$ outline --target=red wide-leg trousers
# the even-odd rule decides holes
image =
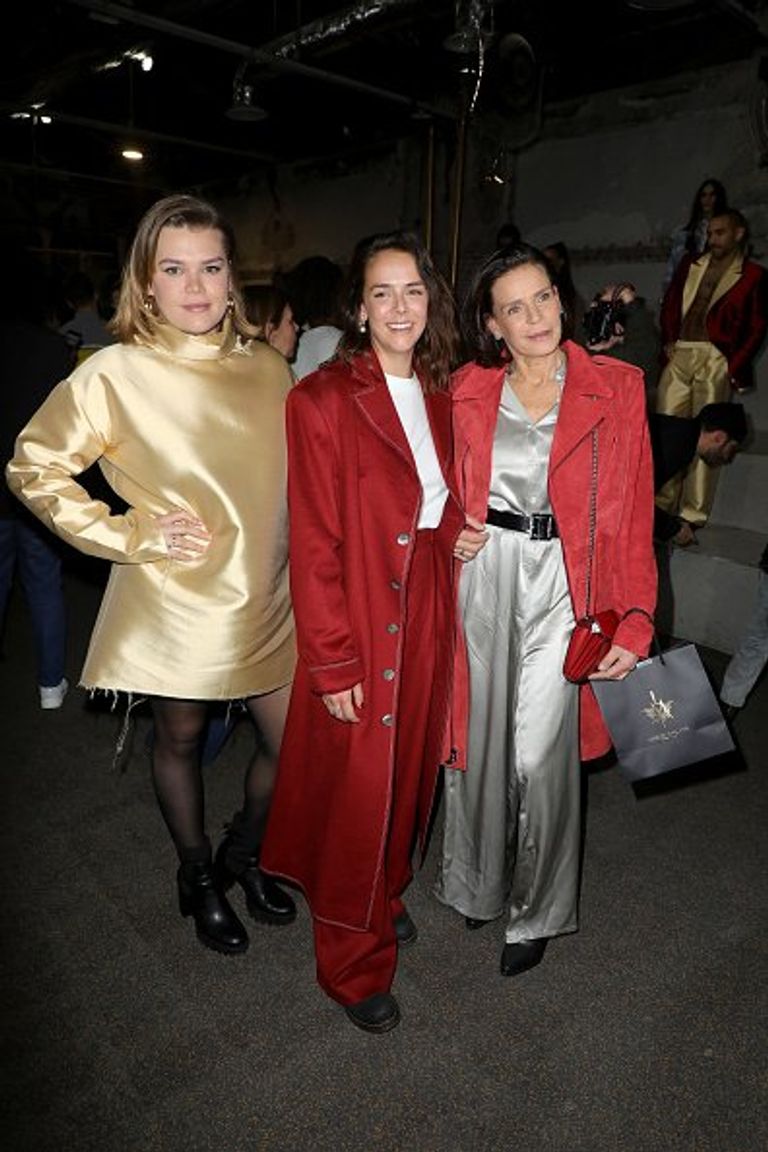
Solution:
[[[397,945],[393,921],[403,910],[401,895],[412,879],[412,856],[415,844],[419,792],[423,771],[434,771],[434,765],[425,763],[425,749],[431,708],[444,700],[444,694],[432,691],[436,674],[437,637],[446,635],[445,629],[453,628],[453,602],[450,579],[451,549],[445,524],[437,529],[422,529],[417,532],[407,588],[405,632],[398,710],[394,768],[393,794],[384,865],[374,890],[370,923],[365,931],[354,930],[313,919],[318,983],[328,995],[343,1005],[353,1004],[391,988],[397,961]]]

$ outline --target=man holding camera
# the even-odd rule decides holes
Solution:
[[[659,373],[660,335],[653,315],[644,298],[638,295],[635,286],[628,282],[615,284],[609,283],[596,294],[583,318],[584,342],[588,352],[611,356],[640,367],[645,376],[646,392],[649,398],[649,407],[654,407],[650,398],[654,397]]]
[[[706,404],[729,401],[733,393],[749,392],[754,386],[752,362],[768,330],[768,276],[761,266],[747,258],[747,223],[741,212],[730,208],[708,221],[708,250],[696,260],[684,256],[665,295],[660,315],[663,350],[666,362],[659,381],[656,409],[659,413],[687,417],[695,416]],[[671,514],[679,516],[689,530],[680,544],[694,542],[694,533],[707,522],[714,498],[717,474],[697,457],[682,478],[676,476],[657,495],[656,504]]]

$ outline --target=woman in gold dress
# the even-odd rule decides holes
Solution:
[[[159,804],[180,859],[177,877],[180,913],[193,917],[200,942],[217,951],[239,954],[248,947],[248,934],[225,894],[238,881],[252,917],[282,924],[295,918],[294,901],[258,867],[295,659],[294,627],[288,588],[285,483],[284,403],[293,381],[285,358],[260,340],[247,320],[234,273],[234,236],[214,206],[191,196],[175,195],[156,202],[140,221],[125,268],[113,328],[119,342],[94,354],[55,389],[22,432],[7,471],[10,487],[44,523],[75,548],[113,563],[80,681],[87,690],[125,693],[129,704],[148,697],[154,717],[153,780]],[[204,825],[204,792],[198,752],[209,700],[244,700],[261,736],[246,774],[243,800],[214,858]],[[88,492],[75,478],[95,461],[128,510],[118,515]]]

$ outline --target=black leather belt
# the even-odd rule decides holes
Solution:
[[[525,533],[533,540],[550,540],[559,536],[556,522],[552,514],[535,513],[530,516],[497,510],[489,507],[487,511],[487,522],[501,528]]]

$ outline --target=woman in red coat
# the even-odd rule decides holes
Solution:
[[[446,772],[446,820],[437,896],[465,916],[468,929],[504,917],[503,976],[516,975],[540,962],[549,937],[576,930],[580,836],[580,760],[602,755],[611,746],[590,686],[579,688],[563,678],[563,661],[575,618],[585,614],[593,454],[597,450],[597,508],[590,610],[615,609],[623,619],[596,678],[623,679],[649,647],[657,575],[652,546],[653,486],[642,372],[611,358],[593,357],[572,342],[561,343],[561,306],[544,254],[523,244],[495,253],[479,271],[469,298],[468,341],[475,358],[456,375],[453,391],[456,462],[462,505],[489,531],[486,545],[462,570],[460,598],[468,651],[470,716],[465,772]]]
[[[483,537],[468,529],[453,492],[449,376],[456,340],[452,301],[426,250],[411,235],[396,233],[362,240],[351,263],[344,329],[337,358],[299,383],[287,404],[291,579],[299,656],[262,866],[301,885],[313,914],[318,981],[327,994],[344,1006],[354,1025],[378,1033],[396,1026],[400,1009],[390,991],[399,947],[416,939],[416,928],[400,898],[411,878],[411,858],[417,833],[423,840],[433,800],[438,767],[451,751],[451,698],[456,616],[454,547],[473,550]]]

